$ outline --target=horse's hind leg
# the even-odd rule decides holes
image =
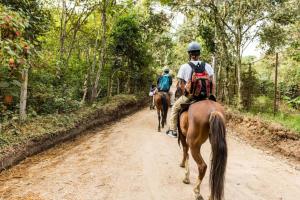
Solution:
[[[206,172],[207,166],[202,157],[200,153],[200,149],[201,145],[199,145],[191,144],[190,150],[191,148],[191,153],[193,157],[197,164],[198,168],[199,174],[196,187],[194,189],[195,194],[196,198],[196,200],[202,200],[203,198],[200,193],[200,186]]]
[[[186,158],[187,160],[188,158],[188,146],[186,142],[186,137],[182,135],[179,137],[183,137],[181,138],[180,138],[183,149],[183,157],[182,161],[180,165],[180,167],[183,167],[181,168],[185,167]]]
[[[164,128],[164,127],[167,123],[167,113],[163,113],[162,116],[162,128]]]
[[[186,133],[188,128],[188,124],[187,113],[183,113],[182,115],[181,113],[179,120],[180,118],[179,124],[180,122],[180,127],[178,127],[179,134],[179,138],[183,148],[183,158],[180,166],[185,168],[185,177],[183,181],[185,184],[189,184],[190,182],[189,177],[190,173],[189,168],[189,157],[188,153],[189,147],[186,140]]]
[[[158,109],[157,108],[158,120],[158,132],[162,131],[161,130],[160,124],[161,120],[160,110]]]
[[[186,146],[183,146],[183,160],[181,164],[181,167],[184,163],[185,171],[185,177],[183,181],[183,183],[188,184],[190,183],[190,179],[189,178],[190,175],[189,164],[188,148],[189,148],[186,144]]]
[[[189,168],[189,161],[188,150],[189,148],[187,143],[186,142],[186,136],[185,136],[180,132],[179,131],[180,136],[178,137],[180,137],[180,141],[182,145],[183,149],[183,157],[182,161],[180,165],[180,167],[185,168],[185,178],[183,179],[183,183],[188,184],[190,183],[189,177],[190,173]]]
[[[164,122],[164,117],[165,115],[163,111],[161,113],[161,119],[162,117],[161,122],[161,127],[164,128],[165,120]]]

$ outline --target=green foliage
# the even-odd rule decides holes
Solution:
[[[252,110],[255,113],[272,113],[273,111],[273,101],[270,97],[266,96],[257,96],[259,97],[255,98],[253,103]]]
[[[257,75],[256,71],[249,67],[247,71],[243,71],[242,76],[243,83],[242,90],[242,97],[243,107],[248,110],[250,109],[254,102],[255,97],[259,96],[257,95],[262,95],[261,93],[260,82],[258,78],[257,79]],[[264,92],[263,94],[265,94]]]
[[[110,35],[110,42],[109,46],[111,50],[113,55],[119,59],[119,63],[113,66],[114,70],[119,67],[119,70],[126,72],[125,76],[122,79],[128,87],[128,92],[131,93],[136,89],[132,87],[138,85],[140,86],[145,85],[149,82],[148,76],[150,71],[149,69],[149,65],[151,61],[151,58],[147,50],[147,43],[143,42],[142,33],[140,27],[139,21],[137,21],[137,15],[133,14],[126,14],[119,17],[114,26]]]
[[[288,105],[297,110],[300,110],[300,96],[297,97],[292,99],[293,98],[287,97],[289,96],[284,96],[283,99],[284,100],[288,103]]]
[[[300,115],[298,114],[293,114],[279,113],[274,116],[273,114],[264,113],[260,113],[259,116],[260,116],[264,119],[270,121],[279,123],[286,127],[299,133],[300,133]]]
[[[0,5],[0,102],[4,102],[1,111],[6,109],[10,107],[16,106],[16,100],[18,100],[19,93],[21,84],[21,80],[20,73],[22,69],[29,67],[29,61],[28,59],[31,53],[30,49],[32,49],[31,43],[24,38],[25,29],[28,25],[27,19],[23,17],[18,13],[10,10]]]
[[[140,49],[140,44],[142,37],[141,33],[139,29],[138,23],[136,19],[136,15],[129,15],[125,15],[120,17],[115,24],[110,37],[111,37],[111,43],[110,43],[112,51],[117,55],[124,56],[128,57],[130,59],[134,59],[135,54],[138,53],[139,47]]]
[[[30,83],[29,94],[29,100],[28,102],[32,111],[38,114],[62,113],[73,111],[79,108],[79,102],[74,97],[72,92],[67,88],[63,96],[60,87],[55,87],[54,83],[56,78],[48,72],[44,71],[39,71],[39,75],[35,70],[32,75],[33,79],[30,80],[29,85]]]
[[[20,69],[25,67],[29,68],[28,100],[27,104],[29,113],[33,116],[54,113],[64,113],[79,109],[79,102],[90,99],[96,79],[99,78],[98,99],[121,93],[139,93],[148,90],[149,83],[155,81],[156,76],[165,65],[169,66],[175,74],[180,65],[188,61],[186,47],[189,42],[196,40],[202,44],[201,60],[211,63],[213,55],[216,59],[215,71],[217,76],[218,94],[227,102],[241,102],[238,95],[239,87],[238,80],[239,73],[241,80],[241,97],[244,107],[250,110],[253,103],[253,109],[259,111],[264,109],[258,105],[264,105],[268,106],[267,110],[271,112],[274,93],[274,57],[272,53],[281,48],[279,74],[279,83],[280,95],[289,98],[286,103],[295,108],[298,102],[300,79],[299,63],[300,57],[299,50],[299,15],[296,11],[295,0],[275,1],[249,1],[217,2],[198,1],[160,1],[165,5],[171,5],[173,10],[182,12],[186,17],[185,21],[174,34],[170,32],[172,14],[154,9],[153,5],[157,6],[159,1],[143,1],[137,4],[132,1],[123,1],[116,3],[110,0],[106,7],[101,2],[84,0],[79,2],[67,4],[63,7],[56,4],[37,0],[0,0],[1,4],[10,8],[1,6],[0,21],[1,30],[0,75],[0,104],[2,113],[4,109],[11,119],[17,111],[20,91]],[[270,55],[253,65],[249,72],[247,63],[253,62],[255,58],[245,58],[241,66],[241,51],[257,32],[260,37],[260,41]],[[13,95],[14,104],[10,106],[4,105],[4,95]],[[34,47],[39,51],[34,53],[24,52],[24,48],[28,50]],[[188,6],[196,3],[199,6]],[[102,22],[105,16],[106,23]]]
[[[265,26],[262,30],[262,31],[260,35],[261,44],[265,45],[267,49],[267,53],[270,54],[275,52],[277,48],[285,44],[286,42],[286,31],[282,28],[280,26],[273,24],[275,25]]]
[[[294,0],[286,0],[284,1],[277,1],[274,5],[276,9],[276,12],[272,12],[270,19],[263,27],[259,32],[260,42],[268,54],[274,53],[283,47],[287,44],[297,42],[296,38],[294,37],[296,30],[293,30],[293,26],[298,23],[299,19],[299,4],[296,4]]]
[[[0,3],[21,14],[24,16],[28,17],[28,25],[25,27],[24,38],[31,41],[37,41],[39,36],[47,32],[50,25],[50,12],[41,6],[43,6],[42,1],[38,0],[0,0]]]
[[[213,27],[210,25],[206,25],[205,23],[201,23],[199,27],[200,35],[203,39],[205,42],[206,50],[210,53],[214,53],[216,51],[216,47],[214,39],[215,38],[214,33],[215,35]]]

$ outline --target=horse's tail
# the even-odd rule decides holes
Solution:
[[[223,116],[222,113],[221,113],[217,111],[213,111],[210,115],[209,124],[210,122],[210,130],[209,137],[212,148],[212,156],[210,172],[210,177],[211,199],[214,200],[222,200],[224,195],[224,190],[225,172],[227,161],[227,149],[226,134],[225,121]]]
[[[163,119],[165,120],[167,115],[168,110],[168,106],[166,94],[163,93],[162,96],[162,108],[163,106],[162,112],[163,110],[162,115]]]

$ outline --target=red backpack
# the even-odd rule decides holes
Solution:
[[[187,63],[191,66],[192,70],[191,81],[192,81],[190,94],[191,93],[195,99],[202,99],[206,98],[211,95],[212,91],[212,83],[206,70],[205,69],[205,62],[198,63],[197,65],[191,62]]]

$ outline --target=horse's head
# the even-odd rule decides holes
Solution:
[[[193,83],[189,82],[183,87],[180,87],[179,84],[177,84],[176,89],[175,95],[175,99],[177,99],[183,95],[189,96],[192,95],[188,92],[191,90],[191,84]]]
[[[184,90],[181,89],[181,87],[177,86],[175,93],[175,99],[177,99],[183,95],[184,94]]]

